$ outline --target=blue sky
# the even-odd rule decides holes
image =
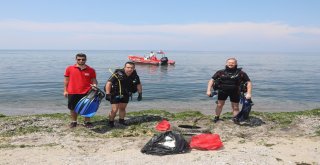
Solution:
[[[111,50],[192,50],[215,51],[303,51],[320,52],[320,1],[316,0],[199,0],[163,0],[159,1],[151,0],[74,0],[7,0],[1,1],[0,12],[0,49],[88,49]]]

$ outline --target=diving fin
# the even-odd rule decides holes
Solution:
[[[77,114],[79,114],[87,108],[90,104],[94,98],[95,94],[95,91],[92,89],[91,89],[86,96],[83,97],[77,104],[74,110]]]
[[[251,111],[252,106],[254,105],[251,99],[246,99],[244,98],[242,107],[241,111],[234,117],[236,118],[240,121],[244,121],[248,119],[249,118],[249,114]]]
[[[105,95],[103,91],[102,91],[98,88],[93,86],[92,88],[86,96],[80,100],[76,106],[75,111],[78,114],[85,117],[90,117],[94,116],[98,109],[101,101],[104,97]]]

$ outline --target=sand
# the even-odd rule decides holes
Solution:
[[[70,129],[65,121],[57,121],[53,120],[48,122],[48,119],[38,119],[31,124],[35,123],[52,128],[54,131],[44,132],[38,132],[22,135],[11,136],[7,137],[3,136],[0,137],[0,164],[8,164],[12,165],[25,164],[48,164],[57,165],[62,164],[77,165],[98,164],[96,165],[113,164],[125,165],[156,164],[222,164],[265,165],[288,164],[320,164],[320,136],[316,134],[316,130],[320,128],[320,117],[302,117],[289,128],[285,128],[273,129],[274,126],[271,121],[259,126],[250,127],[233,124],[231,121],[221,121],[214,125],[212,132],[219,134],[223,142],[224,146],[218,150],[204,151],[193,149],[186,153],[173,155],[161,156],[147,155],[140,152],[141,148],[149,141],[152,136],[147,135],[138,137],[102,138],[95,136],[82,136],[80,132],[87,128],[79,126],[74,129]],[[16,126],[9,125],[4,121],[0,121],[2,131],[7,130],[17,129]]]

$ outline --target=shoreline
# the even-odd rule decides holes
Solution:
[[[216,104],[211,100],[207,100],[195,103],[194,102],[176,101],[169,102],[167,101],[162,101],[155,103],[149,104],[152,102],[143,100],[145,101],[141,102],[134,101],[129,103],[127,109],[128,112],[135,112],[143,110],[154,109],[159,109],[160,106],[162,110],[177,113],[192,110],[199,111],[206,115],[213,115]],[[8,116],[27,115],[47,114],[62,113],[69,113],[69,110],[67,109],[67,105],[59,104],[50,102],[50,103],[46,102],[46,103],[27,105],[12,106],[12,104],[1,104],[0,109],[2,109],[1,113]],[[259,102],[254,101],[254,105],[252,108],[253,111],[262,112],[289,112],[304,111],[308,109],[320,108],[320,104],[311,104],[308,106],[301,104],[283,103],[279,107],[279,104],[271,102],[267,102],[263,104]],[[109,113],[111,109],[110,104],[103,101],[100,105],[97,115],[105,115]],[[227,101],[222,112],[223,113],[231,112],[231,108],[230,101]]]
[[[106,126],[107,121],[105,116],[95,116],[93,119],[94,129],[89,129],[85,128],[79,124],[75,129],[68,128],[69,119],[67,114],[51,114],[20,116],[0,116],[0,124],[1,128],[0,135],[0,155],[2,159],[0,164],[102,164],[163,164],[164,161],[167,164],[202,164],[206,163],[217,164],[320,164],[320,160],[319,156],[320,152],[320,109],[288,113],[267,113],[251,112],[249,121],[241,125],[237,125],[233,124],[228,113],[223,114],[222,121],[213,124],[210,120],[212,116],[203,115],[198,112],[185,112],[174,114],[165,111],[155,110],[141,111],[128,114],[128,120],[133,122],[127,127],[122,127],[118,125],[113,130]],[[173,155],[159,156],[147,155],[140,152],[141,148],[148,142],[155,133],[159,133],[154,129],[159,120],[146,120],[139,123],[134,123],[135,119],[145,115],[152,115],[169,119],[170,124],[174,125],[179,124],[191,123],[198,119],[196,125],[203,127],[205,126],[210,128],[212,133],[219,134],[223,142],[224,146],[218,150],[208,151],[203,151],[192,149],[188,153]]]

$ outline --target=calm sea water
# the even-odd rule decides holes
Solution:
[[[236,57],[241,68],[247,72],[253,83],[253,100],[255,104],[252,110],[265,112],[284,111],[293,111],[311,109],[320,107],[319,87],[320,77],[319,53],[262,53],[240,52],[168,51],[167,56],[176,62],[176,66],[159,66],[137,65],[136,68],[143,84],[143,101],[139,102],[135,98],[128,106],[127,111],[135,111],[149,109],[161,109],[176,112],[188,110],[198,110],[205,114],[212,114],[215,107],[214,99],[208,98],[205,94],[208,81],[216,70],[224,68],[225,60],[230,57]],[[149,51],[106,51],[82,50],[76,51],[28,50],[0,50],[1,63],[0,68],[1,79],[0,84],[0,113],[7,115],[18,115],[48,113],[67,112],[67,101],[63,96],[63,87],[64,71],[67,66],[74,64],[75,54],[81,52],[86,53],[88,57],[87,64],[96,69],[99,85],[102,89],[111,73],[107,70],[122,67],[126,61],[129,54],[138,54],[143,55]],[[98,114],[106,114],[110,111],[111,105],[103,99]],[[224,106],[224,112],[232,111],[229,103]]]

